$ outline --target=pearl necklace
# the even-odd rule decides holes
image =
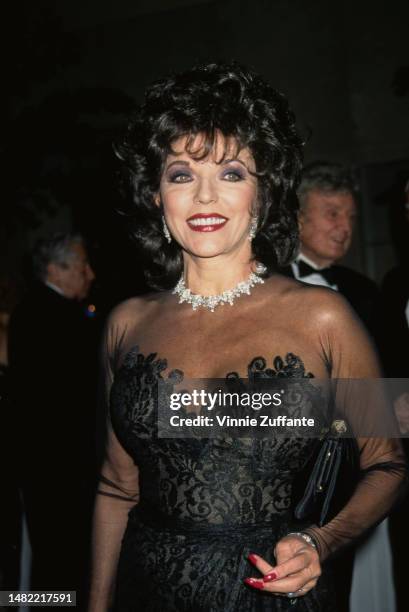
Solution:
[[[235,299],[244,294],[250,295],[253,287],[258,284],[263,284],[265,280],[258,275],[265,272],[266,268],[261,264],[257,264],[256,271],[251,273],[246,281],[239,282],[235,287],[218,295],[205,296],[198,294],[194,294],[186,287],[183,274],[172,293],[179,296],[179,304],[186,302],[192,305],[193,310],[202,307],[207,309],[213,312],[217,306],[227,304],[233,305]]]

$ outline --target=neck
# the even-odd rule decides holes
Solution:
[[[218,295],[233,288],[240,282],[247,280],[252,271],[254,271],[255,264],[247,259],[239,260],[235,257],[223,256],[223,258],[216,257],[212,258],[199,258],[186,255],[184,258],[184,273],[185,285],[192,293],[207,296]]]
[[[308,250],[309,249],[302,248],[299,254],[317,267],[317,269],[320,269],[328,267],[334,264],[334,260],[320,257]]]

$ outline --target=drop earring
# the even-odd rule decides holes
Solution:
[[[167,225],[166,222],[165,218],[162,214],[163,232],[163,233],[168,243],[171,243],[172,239],[172,238]]]
[[[258,222],[258,216],[253,216],[250,223],[248,236],[248,240],[251,241],[255,238],[257,230]]]

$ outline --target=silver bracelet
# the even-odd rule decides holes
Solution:
[[[287,534],[286,533],[286,537],[292,536],[296,536],[303,539],[305,542],[311,546],[317,551],[317,546],[315,542],[312,537],[308,534],[304,532],[291,532]]]

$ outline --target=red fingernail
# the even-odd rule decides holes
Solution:
[[[263,577],[263,581],[266,582],[270,582],[276,580],[278,576],[276,572],[271,572],[269,573]]]
[[[264,589],[264,585],[262,581],[254,579],[255,578],[245,578],[244,581],[247,585],[257,589]]]
[[[258,561],[258,559],[256,555],[252,553],[251,552],[248,556],[248,560],[254,565],[256,565]]]

